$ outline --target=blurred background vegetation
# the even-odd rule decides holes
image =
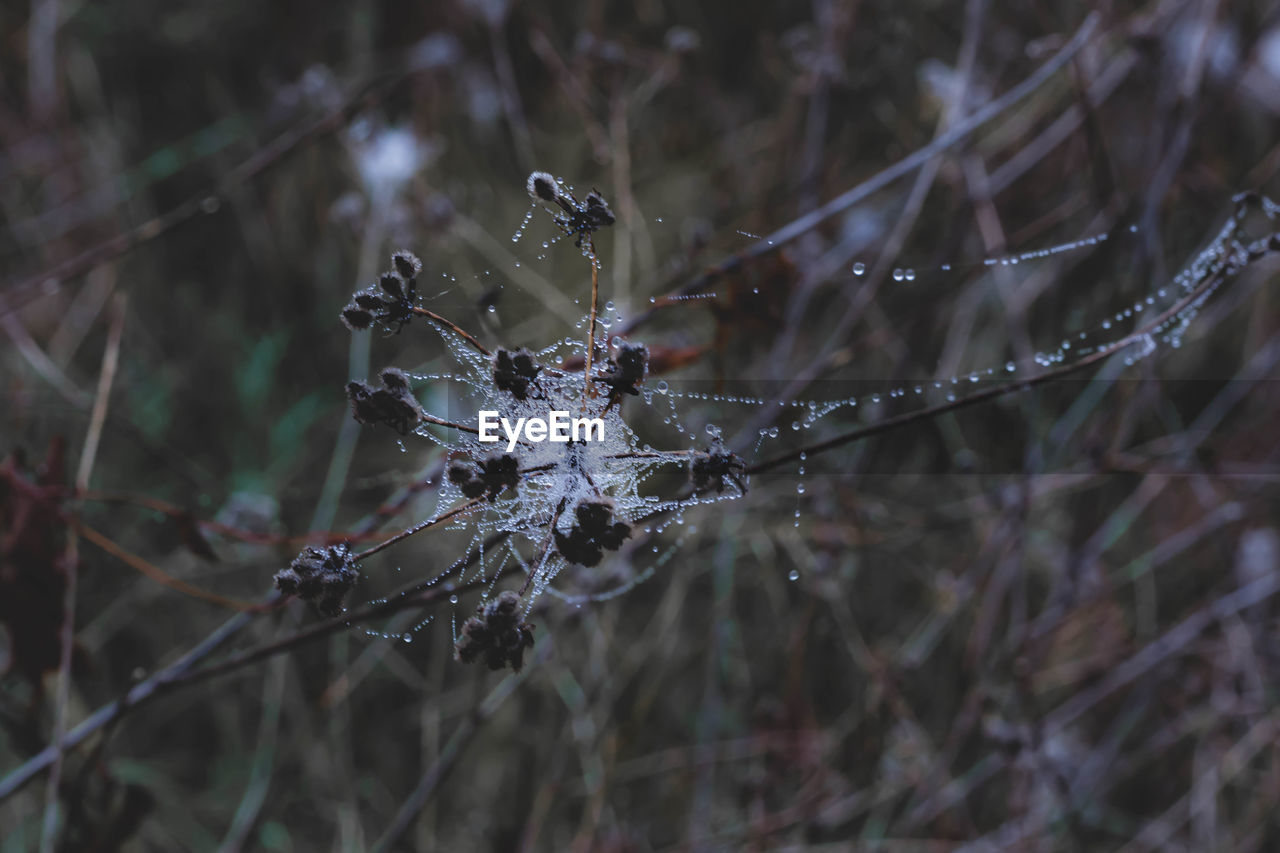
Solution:
[[[513,243],[528,204],[523,180],[536,167],[605,193],[620,221],[598,237],[604,296],[631,318],[699,273],[917,149],[1035,71],[1096,11],[1097,30],[1062,73],[925,168],[712,283],[716,297],[663,308],[630,335],[670,354],[670,382],[769,397],[812,375],[805,399],[866,395],[1031,359],[1160,288],[1207,241],[1241,189],[1280,190],[1280,14],[1264,2],[661,2],[183,3],[34,0],[0,6],[0,314],[0,451],[11,459],[1,495],[1,777],[41,754],[58,724],[73,725],[194,647],[245,602],[260,601],[307,531],[351,531],[400,494],[393,530],[429,513],[440,460],[427,443],[352,428],[342,385],[391,363],[425,372],[451,369],[437,336],[418,329],[353,345],[336,314],[400,247],[422,256],[424,303],[493,344],[545,346],[576,331],[590,288],[586,264],[541,216]],[[894,431],[753,480],[746,499],[688,516],[661,540],[624,550],[579,588],[625,583],[675,545],[654,577],[621,597],[580,606],[540,599],[533,661],[518,680],[452,661],[452,633],[475,599],[444,607],[406,644],[355,628],[145,702],[68,752],[62,764],[57,832],[42,831],[48,793],[41,774],[0,800],[0,849],[137,850],[361,850],[382,837],[406,850],[766,849],[862,843],[869,849],[1276,849],[1280,844],[1275,578],[1280,570],[1276,264],[1253,266],[1210,301],[1183,341],[1138,363]],[[370,561],[355,605],[451,564],[467,539],[445,531],[416,538]],[[17,483],[75,483],[104,367],[117,358],[86,500],[39,501]],[[248,615],[213,657],[290,636],[318,619],[298,603]],[[763,456],[919,405],[908,395],[780,435]],[[682,413],[694,427],[714,420],[747,451],[773,423],[751,408],[701,404]],[[986,269],[980,260],[1112,230],[1125,237],[1021,267]],[[59,639],[69,558],[76,558],[75,646],[64,667]],[[887,275],[896,266],[920,270],[909,284]],[[398,635],[405,621],[367,627]]]

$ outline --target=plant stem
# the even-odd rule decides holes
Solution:
[[[585,414],[591,391],[591,370],[595,344],[595,331],[598,307],[599,267],[594,248],[589,240],[588,244],[591,254],[591,271],[592,291],[587,344],[585,356],[584,381],[584,391],[581,410]]]
[[[442,316],[422,307],[413,307],[413,314],[424,317],[431,321],[448,329],[461,337],[475,349],[483,355],[488,356],[492,354],[490,350],[481,344],[477,339],[453,322]]]

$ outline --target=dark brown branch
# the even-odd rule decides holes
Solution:
[[[745,473],[749,475],[781,466],[808,456],[845,445],[919,421],[927,420],[943,414],[1006,396],[1086,370],[1151,335],[1163,325],[1221,284],[1238,270],[1226,265],[1207,274],[1196,287],[1144,326],[1076,361],[1025,379],[989,388],[974,394],[912,412],[905,413],[799,449],[748,467]]]
[[[421,531],[458,516],[471,509],[482,502],[483,498],[476,498],[451,510],[443,515],[428,519],[393,536],[357,554],[352,558],[357,562],[363,560],[400,541]]]
[[[492,352],[480,343],[476,338],[448,319],[427,309],[420,307],[413,307],[413,314],[424,317],[431,321],[448,329],[461,337],[474,348],[483,355],[490,356]]]

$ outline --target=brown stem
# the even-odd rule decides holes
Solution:
[[[429,423],[471,433],[478,435],[479,431],[477,428],[442,419],[420,410],[420,418]]]
[[[584,380],[584,392],[582,402],[582,412],[585,413],[591,392],[591,370],[595,344],[595,333],[598,305],[599,271],[598,260],[589,237],[588,244],[591,256],[592,290],[587,345],[585,357]]]
[[[819,453],[912,423],[1002,397],[1065,377],[1093,366],[1147,336],[1219,285],[1236,270],[1226,267],[1213,270],[1191,291],[1153,319],[1150,323],[1079,360],[1025,379],[986,389],[980,392],[913,412],[905,413],[815,444],[804,447],[749,467],[744,472],[748,475],[768,470],[797,460],[801,457]]]
[[[533,560],[525,582],[518,593],[522,598],[535,578],[549,550],[552,538],[559,518],[564,508],[563,500],[557,507],[549,524],[546,535],[538,551],[536,558]]]
[[[169,575],[155,565],[122,547],[108,537],[73,517],[67,519],[67,524],[82,537],[128,565],[151,580],[185,595],[211,603],[231,610],[245,612],[259,612],[273,608],[256,603],[237,600],[201,589]]]
[[[358,562],[383,550],[391,545],[430,527],[455,517],[473,508],[484,500],[482,498],[476,498],[459,506],[440,516],[428,519],[395,535],[368,549],[355,555],[353,559]]]
[[[706,455],[704,451],[690,450],[682,450],[680,451],[659,451],[633,452],[614,454],[609,455],[604,458],[612,459],[663,458],[675,457],[702,456]]]
[[[413,314],[424,317],[431,321],[448,329],[461,337],[474,348],[483,355],[490,356],[492,352],[470,334],[448,319],[427,309],[420,307],[413,307]]]
[[[321,543],[336,544],[345,541],[363,541],[375,538],[377,534],[371,531],[351,533],[317,531],[303,534],[289,535],[260,534],[211,520],[195,518],[189,510],[153,497],[120,492],[90,490],[82,492],[76,491],[68,492],[69,496],[82,501],[122,504],[144,508],[163,515],[180,524],[190,523],[221,536],[243,542],[260,545]],[[377,518],[384,519],[389,517],[389,510],[380,509],[373,514]]]

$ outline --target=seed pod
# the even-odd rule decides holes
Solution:
[[[520,597],[508,589],[490,601],[477,606],[475,615],[464,622],[455,645],[455,656],[465,664],[481,660],[492,670],[498,670],[510,666],[515,673],[522,669],[525,650],[534,646],[533,625],[524,622],[520,617]]]
[[[400,250],[392,255],[393,267],[400,278],[407,282],[417,277],[422,269],[422,261],[412,253],[406,250]]]
[[[349,546],[345,543],[325,548],[306,546],[287,568],[277,573],[274,578],[277,589],[287,595],[295,595],[311,604],[323,615],[331,617],[339,615],[343,610],[343,602],[347,594],[354,586],[360,576]]]
[[[547,172],[535,171],[529,175],[527,183],[527,190],[529,194],[535,201],[554,202],[560,194],[558,185],[554,178]]]
[[[404,281],[398,274],[391,272],[385,272],[380,277],[378,283],[382,290],[384,291],[394,299],[402,299],[404,296]]]

